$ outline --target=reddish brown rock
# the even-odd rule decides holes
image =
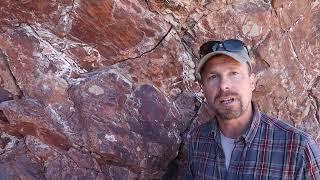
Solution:
[[[24,99],[17,102],[11,101],[6,101],[0,105],[0,110],[3,111],[4,115],[7,119],[9,123],[1,124],[1,128],[3,131],[10,130],[7,132],[13,135],[16,134],[36,136],[37,137],[46,143],[66,150],[70,148],[70,144],[66,136],[60,132],[62,128],[56,124],[52,123],[52,119],[48,113],[44,110],[45,108],[38,103],[33,100],[29,99]]]
[[[0,102],[7,100],[12,99],[15,97],[17,98],[21,96],[22,95],[20,90],[15,81],[15,77],[13,76],[11,72],[10,67],[7,60],[5,55],[1,52],[0,53],[0,84],[2,85],[0,91]]]
[[[198,83],[194,82],[194,69],[198,59],[197,50],[202,43],[210,39],[238,38],[246,42],[255,61],[255,71],[258,77],[254,99],[262,110],[268,114],[282,118],[305,131],[311,133],[319,143],[320,104],[320,78],[319,13],[320,3],[316,1],[270,1],[257,0],[249,1],[239,0],[217,1],[168,0],[148,0],[144,1],[132,0],[106,1],[65,0],[51,1],[13,1],[5,0],[0,2],[0,148],[1,154],[0,179],[10,178],[44,179],[142,179],[175,178],[182,141],[192,128],[210,119],[212,114],[206,105]]]
[[[99,154],[104,161],[108,161],[121,167],[125,167],[135,174],[142,174],[146,177],[159,177],[159,169],[165,169],[169,162],[176,156],[178,147],[180,142],[179,131],[179,123],[180,119],[173,119],[170,109],[170,104],[164,95],[153,86],[146,84],[135,86],[125,77],[115,69],[109,69],[99,73],[88,75],[79,84],[74,86],[70,89],[70,93],[75,104],[76,112],[79,119],[82,119],[82,123],[85,142],[84,146],[90,151]]]
[[[113,1],[103,1],[81,1],[76,5],[74,10],[77,15],[73,17],[72,26],[68,34],[71,38],[76,38],[87,46],[80,46],[70,47],[69,51],[75,58],[82,67],[90,71],[104,65],[110,65],[129,59],[141,56],[156,47],[163,37],[170,29],[170,25],[154,14],[149,11],[146,6],[146,3],[142,1],[132,0]]]
[[[35,156],[33,154],[29,154],[29,153],[22,139],[19,140],[12,138],[6,148],[6,151],[5,151],[1,153],[0,162],[0,171],[1,169],[0,178],[3,179],[44,179],[44,172],[45,172],[44,168],[41,164],[40,160]]]
[[[75,5],[75,1],[69,0],[60,0],[53,2],[47,2],[38,0],[36,1],[24,0],[12,1],[8,0],[0,1],[0,6],[4,10],[0,12],[1,19],[0,22],[1,26],[0,31],[3,32],[7,31],[8,29],[12,29],[18,27],[23,24],[33,25],[39,23],[44,27],[53,31],[60,36],[64,36],[69,28],[71,21],[72,17],[72,13]]]

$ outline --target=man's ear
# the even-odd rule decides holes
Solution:
[[[201,90],[203,87],[203,81],[201,76],[201,79],[198,80],[198,85],[199,83]]]
[[[199,82],[199,84],[201,89],[203,89],[203,84],[201,79]]]
[[[256,75],[253,73],[251,73],[250,78],[250,87],[252,91],[255,89],[256,83]]]

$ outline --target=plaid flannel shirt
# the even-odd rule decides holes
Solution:
[[[225,159],[220,139],[220,132],[218,128],[216,120],[214,119],[194,129],[188,139],[185,146],[185,150],[187,161],[181,173],[182,179],[209,179],[234,180],[238,179],[245,180],[268,179],[307,179],[320,180],[320,151],[319,147],[311,137],[311,136],[284,122],[267,116],[259,111],[255,105],[253,105],[254,113],[250,126],[246,132],[236,140],[234,149],[231,158],[228,170],[225,165]]]

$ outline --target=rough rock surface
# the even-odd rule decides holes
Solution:
[[[176,175],[176,164],[184,137],[188,131],[200,123],[208,120],[211,114],[203,101],[199,85],[194,80],[194,69],[198,59],[197,50],[204,41],[211,39],[239,38],[247,43],[255,62],[255,71],[258,76],[254,98],[262,111],[280,118],[309,133],[320,143],[320,18],[320,0],[283,0],[225,0],[221,1],[201,0],[97,0],[93,1],[77,0],[34,1],[26,0],[13,1],[2,0],[0,6],[0,179],[174,179]]]

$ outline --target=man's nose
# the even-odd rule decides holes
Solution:
[[[221,78],[220,85],[220,89],[223,91],[230,90],[231,86],[231,83],[229,79],[227,78]]]

